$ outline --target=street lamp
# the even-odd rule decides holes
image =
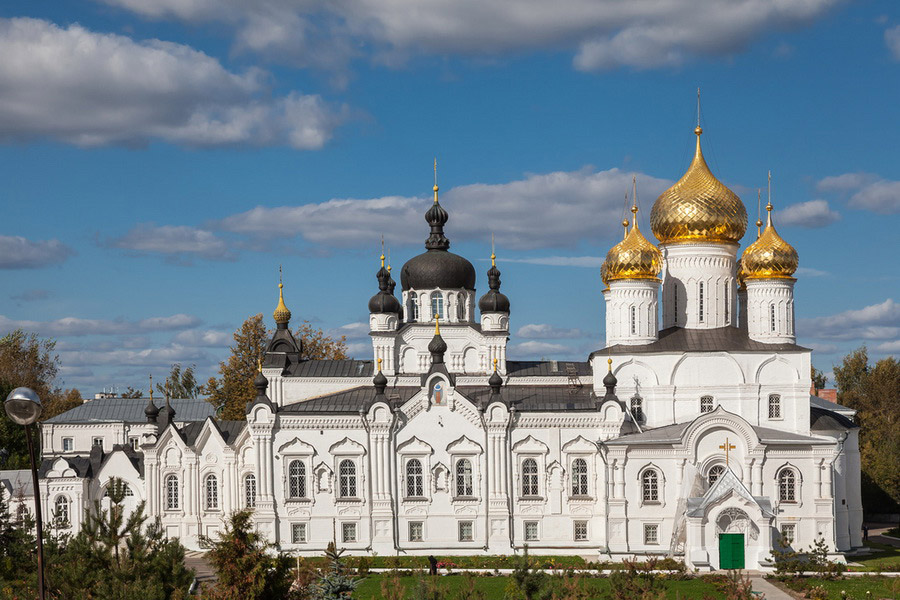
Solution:
[[[33,481],[37,540],[38,584],[39,600],[45,600],[45,590],[43,559],[42,516],[37,468],[30,425],[35,424],[42,411],[42,404],[40,398],[32,389],[25,387],[20,387],[13,390],[7,397],[4,404],[5,411],[11,420],[25,427],[26,437]]]

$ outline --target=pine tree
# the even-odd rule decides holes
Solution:
[[[324,555],[329,559],[329,569],[323,573],[318,582],[312,585],[310,591],[310,597],[314,600],[349,600],[360,581],[349,574],[342,561],[343,550],[337,550],[334,543],[330,542]]]

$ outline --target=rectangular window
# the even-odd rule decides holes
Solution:
[[[525,541],[539,541],[538,522],[534,521],[526,521],[524,524],[524,537]]]
[[[699,286],[699,322],[704,322],[704,283],[700,281]]]
[[[647,545],[655,545],[659,543],[659,524],[644,524],[644,543]]]
[[[70,438],[62,438],[62,448],[63,452],[69,452],[73,451],[74,445],[73,438],[69,437]]]
[[[409,542],[422,542],[424,538],[424,522],[416,521],[418,522],[409,522]]]
[[[102,450],[103,446],[103,438],[101,437],[94,437],[92,441],[92,445],[95,446],[100,447]]]
[[[139,441],[137,437],[129,437],[129,442],[133,450],[138,450],[138,441]]]
[[[724,290],[724,306],[725,310],[724,312],[725,322],[727,323],[729,319],[729,311],[730,309],[728,289],[729,287],[729,282],[726,280]]]
[[[291,540],[293,544],[305,543],[307,540],[307,528],[306,523],[293,523],[291,526]]]
[[[774,305],[770,305],[770,320],[771,332],[776,332],[776,310]]]
[[[342,523],[342,543],[353,543],[357,541],[357,527],[356,523]]]
[[[630,309],[631,334],[636,334],[636,309],[633,305]]]
[[[574,541],[588,541],[588,521],[574,521]]]
[[[469,542],[474,540],[474,525],[473,521],[460,521],[458,525],[459,539],[460,542]]]
[[[714,410],[714,400],[712,396],[703,396],[700,400],[700,410],[701,414],[711,412]]]
[[[768,419],[782,419],[781,408],[780,395],[776,394],[770,394],[768,400]]]
[[[792,524],[782,524],[780,528],[781,536],[781,543],[783,547],[787,547],[793,545],[795,541],[796,537],[796,524],[790,523]]]

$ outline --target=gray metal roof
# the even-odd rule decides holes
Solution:
[[[300,377],[374,377],[374,362],[369,360],[341,359],[343,360],[309,360],[300,362],[291,368],[291,375]]]
[[[499,398],[508,405],[514,405],[519,412],[551,412],[596,411],[596,400],[592,393],[592,388],[588,386],[577,387],[565,385],[543,386],[525,386],[514,385],[502,387]],[[488,386],[483,387],[461,387],[457,388],[462,394],[477,403],[488,404],[492,393]]]
[[[32,477],[30,469],[23,470],[0,470],[0,484],[4,489],[4,496],[6,501],[14,497],[21,492],[25,496],[33,496],[34,491]]]
[[[762,343],[751,339],[746,331],[733,327],[726,327],[711,329],[689,329],[678,327],[672,327],[659,331],[659,340],[643,345],[615,345],[596,351],[591,355],[623,355],[646,353],[716,352],[724,351],[735,352],[772,352],[809,351],[809,349],[798,345],[785,343],[773,344]]]
[[[146,422],[144,411],[147,402],[147,398],[103,398],[86,402],[81,405],[45,421],[52,424],[71,423],[120,422],[137,423]],[[170,402],[176,413],[175,422],[185,422],[202,421],[215,414],[215,407],[203,399],[175,399]]]
[[[810,406],[825,410],[838,413],[846,417],[851,417],[856,415],[857,411],[854,409],[824,399],[810,394]]]
[[[507,361],[507,372],[510,377],[551,376],[567,376],[569,366],[573,367],[579,376],[589,376],[593,374],[589,362],[569,361]]]
[[[646,430],[641,433],[635,433],[622,436],[608,441],[607,445],[649,444],[664,443],[679,443],[685,430],[692,422],[685,422]]]
[[[811,406],[810,411],[810,416],[811,430],[816,431],[837,431],[841,432],[858,427],[855,423],[845,416],[840,413]]]
[[[372,385],[357,387],[347,390],[314,398],[285,406],[278,412],[290,414],[357,414],[361,407],[366,410],[375,397],[375,390]],[[388,388],[385,393],[386,398],[390,401],[396,398],[402,403],[408,400],[421,390],[421,387],[409,386],[402,387]]]

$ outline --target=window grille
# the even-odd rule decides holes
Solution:
[[[180,500],[179,485],[178,477],[175,475],[170,475],[166,477],[166,510],[175,510],[179,509]]]
[[[257,482],[256,477],[253,473],[246,475],[244,482],[245,502],[245,506],[248,508],[255,508],[256,504],[257,488]]]
[[[701,414],[711,412],[714,410],[714,398],[711,396],[702,396],[700,400],[700,410]]]
[[[776,310],[774,304],[770,306],[770,326],[771,332],[776,332]]]
[[[572,496],[584,496],[588,495],[588,469],[586,460],[581,458],[576,458],[572,463]]]
[[[781,543],[783,547],[787,547],[793,545],[795,541],[796,537],[796,524],[790,523],[792,524],[782,524],[780,528],[781,538]]]
[[[630,400],[630,409],[633,417],[637,422],[641,423],[644,421],[644,417],[642,404],[643,404],[641,396],[633,396]]]
[[[424,496],[424,483],[422,463],[419,459],[412,459],[407,462],[406,469],[406,493],[407,497],[420,497]]]
[[[357,527],[356,523],[342,523],[342,542],[347,543],[353,543],[357,541]]]
[[[796,503],[796,476],[793,470],[789,468],[785,468],[778,474],[779,498],[780,502],[785,503]]]
[[[716,482],[725,472],[725,467],[721,465],[716,465],[711,467],[708,473],[707,478],[709,487],[712,487]]]
[[[424,523],[420,521],[414,522],[409,522],[409,542],[422,542],[424,538]]]
[[[472,462],[468,459],[459,459],[456,464],[456,496],[463,497],[470,497],[474,495],[473,474]]]
[[[539,492],[538,483],[538,469],[536,459],[528,458],[522,462],[522,496],[538,496]]]
[[[460,521],[458,526],[459,538],[459,542],[468,542],[474,540],[474,525],[473,521]]]
[[[306,523],[293,523],[291,526],[291,539],[293,544],[305,543],[307,540],[307,530]]]
[[[781,408],[781,400],[780,395],[776,394],[770,394],[768,398],[768,419],[782,419]]]
[[[345,498],[352,498],[357,496],[356,463],[349,459],[345,459],[340,462],[339,469],[339,496]]]
[[[650,502],[654,503],[659,501],[659,494],[658,481],[659,477],[655,469],[647,469],[642,475],[642,496],[644,502]]]
[[[630,309],[630,318],[631,330],[631,334],[636,334],[636,309],[633,305]]]
[[[219,506],[219,492],[217,478],[215,475],[211,474],[205,478],[205,508],[208,510],[216,510]]]
[[[61,495],[56,498],[54,505],[54,512],[53,516],[58,523],[68,526],[69,522],[69,509],[70,505],[67,497]]]
[[[526,521],[524,524],[524,537],[525,541],[539,541],[538,526],[538,522],[534,521]]]
[[[587,521],[574,521],[574,541],[587,541],[588,537],[588,525]]]
[[[289,462],[289,498],[303,498],[307,497],[306,488],[307,479],[306,474],[306,465],[302,460],[296,459]]]
[[[659,543],[659,524],[644,524],[644,543],[648,545],[655,545]]]
[[[699,286],[699,322],[704,322],[704,283],[700,281]]]

